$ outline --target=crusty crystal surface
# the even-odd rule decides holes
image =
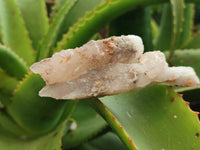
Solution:
[[[192,67],[168,67],[164,54],[162,52],[158,51],[147,52],[143,54],[144,47],[140,37],[133,35],[127,35],[129,36],[111,37],[106,39],[95,41],[90,41],[81,47],[73,49],[63,50],[60,52],[55,54],[50,58],[45,59],[31,66],[32,71],[40,74],[47,84],[39,93],[40,96],[51,97],[58,99],[82,99],[92,97],[98,97],[107,95],[111,95],[138,90],[154,84],[161,84],[181,86],[195,86],[199,85],[199,80]]]

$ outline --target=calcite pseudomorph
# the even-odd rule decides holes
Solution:
[[[95,41],[90,41],[81,47],[73,49],[63,50],[60,52],[55,54],[50,58],[45,59],[32,65],[30,69],[35,73],[39,73],[47,84],[39,93],[40,96],[45,97],[52,97],[56,99],[81,99],[93,97],[98,97],[107,95],[111,95],[139,90],[148,86],[156,84],[161,84],[181,86],[195,86],[199,85],[199,80],[192,67],[168,67],[164,54],[162,52],[158,51],[147,52],[143,54],[144,49],[142,41],[140,37],[133,35],[127,35],[129,36],[111,37],[106,39]]]

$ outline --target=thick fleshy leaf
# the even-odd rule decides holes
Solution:
[[[173,27],[172,32],[172,37],[170,45],[171,54],[173,50],[179,47],[179,45],[177,44],[179,44],[181,32],[183,32],[183,28],[184,14],[184,8],[186,7],[184,1],[185,0],[170,0],[171,5],[172,9],[172,16],[173,20],[172,29]]]
[[[154,19],[151,19],[151,24],[152,32],[153,44],[156,37],[157,37],[159,32],[158,33],[159,29],[158,25]]]
[[[38,96],[38,91],[44,86],[45,82],[41,79],[39,75],[33,74],[31,73],[26,77],[16,90],[13,97],[11,98],[11,102],[7,107],[7,109],[9,114],[18,124],[21,127],[27,132],[27,136],[31,136],[33,137],[50,132],[53,129],[60,123],[69,116],[74,107],[75,102],[73,101],[57,101],[51,98],[43,98]],[[65,116],[62,115],[65,114]]]
[[[23,78],[28,71],[28,68],[21,58],[8,48],[4,46],[0,45],[0,67],[6,72],[10,75],[14,77],[15,77],[20,80],[21,79]]]
[[[195,11],[193,11],[193,13],[195,12],[194,22],[193,33],[191,37],[189,42],[187,43],[186,44],[184,48],[193,49],[200,48],[200,41],[199,43],[200,39],[199,24],[198,17],[199,19],[199,5],[197,5],[199,4],[195,5]]]
[[[161,22],[159,27],[159,31],[158,35],[155,39],[154,45],[155,49],[158,49],[162,51],[164,50],[168,50],[170,48],[170,44],[172,36],[172,19],[171,8],[169,4],[165,4],[164,6],[163,4],[163,9],[162,13]]]
[[[104,97],[99,100],[87,100],[87,102],[93,106],[107,121],[110,125],[116,132],[129,149],[153,150],[157,149],[162,150],[177,150],[190,149],[199,150],[200,148],[199,142],[200,142],[199,134],[200,132],[200,125],[197,116],[188,106],[182,99],[179,95],[174,92],[169,86],[151,86],[153,87],[146,88],[140,91],[112,96]]]
[[[83,101],[79,101],[71,117],[72,122],[71,126],[77,126],[77,127],[70,130],[70,128],[64,136],[63,139],[63,147],[64,149],[68,149],[76,146],[79,145],[84,142],[87,141],[95,136],[102,131],[104,130],[107,125],[107,124],[100,115],[95,112],[90,106]]]
[[[189,48],[195,49],[196,48],[200,48],[200,41],[199,43],[200,39],[200,31],[199,33],[190,39],[190,40],[185,47],[186,48],[191,49]]]
[[[25,133],[22,128],[18,126],[14,120],[12,120],[12,118],[6,113],[4,109],[1,108],[0,113],[0,137],[8,137],[17,138],[19,139],[25,135]],[[0,100],[2,98],[1,94],[0,96]]]
[[[0,142],[0,149],[5,150],[60,150],[61,144],[61,138],[63,134],[64,126],[65,125],[60,125],[59,127],[50,133],[46,135],[32,140],[26,139],[24,138],[26,137],[21,137],[22,139],[9,138],[0,136],[1,137]]]
[[[157,3],[168,2],[167,0],[133,0],[122,0],[124,1],[116,0],[108,0],[110,1],[105,1],[99,5],[94,8],[93,10],[88,12],[85,16],[80,19],[74,24],[69,28],[68,32],[64,35],[62,39],[58,44],[55,51],[60,51],[61,49],[74,48],[78,46],[80,46],[87,42],[92,36],[108,23],[108,22],[113,20],[123,14],[138,7],[140,7],[148,5]],[[185,2],[195,2],[199,0],[197,0],[188,0]]]
[[[127,150],[127,149],[117,136],[113,133],[111,132],[109,132],[105,134],[87,143],[83,144],[80,146],[74,149],[75,150]]]
[[[24,24],[24,22],[16,3],[14,0],[0,0],[0,19],[2,30],[3,43],[8,46],[25,61],[26,61],[29,66],[33,61],[34,59],[34,52],[32,47],[31,42],[29,38],[28,33]]]
[[[86,42],[98,31],[110,21],[127,12],[137,7],[138,6],[142,6],[155,3],[158,2],[165,2],[165,0],[158,1],[156,0],[152,1],[146,0],[134,0],[136,1],[130,0],[125,0],[121,1],[117,0],[111,0],[109,1],[105,1],[96,7],[91,11],[90,11],[83,17],[72,26],[67,33],[67,34],[64,35],[62,39],[58,44],[55,51],[60,51],[61,49],[72,48],[79,46],[80,46]]]
[[[11,77],[2,70],[0,68],[0,82],[1,80],[0,85],[0,93],[3,94],[10,95],[12,94],[14,90],[17,86],[19,83],[20,82],[16,79],[12,77]]]
[[[160,30],[159,34],[156,39],[155,42],[155,48],[157,49],[164,50],[171,49],[180,48],[184,47],[187,42],[189,41],[191,34],[192,23],[193,17],[193,5],[191,4],[186,4],[186,6],[184,6],[184,3],[180,4],[176,4],[176,3],[171,6],[170,7],[168,3],[164,6],[163,13],[161,21]],[[177,6],[177,5],[180,7],[179,9]],[[180,2],[178,1],[177,1],[178,3]],[[185,10],[184,11],[184,12],[181,11]]]
[[[22,15],[29,33],[29,35],[32,41],[33,48],[36,49],[37,49],[38,45],[39,42],[47,31],[48,29],[48,20],[46,11],[45,2],[44,0],[16,0],[17,4],[18,4]]]
[[[1,22],[0,23],[0,43],[2,43],[2,33]]]
[[[190,40],[191,36],[193,22],[194,16],[194,4],[186,3],[186,8],[184,10],[184,15],[183,26],[182,24],[183,31],[181,32],[180,39],[178,45],[180,46],[177,46],[181,48],[185,48],[185,47]]]
[[[63,34],[67,32],[70,26],[71,26],[81,17],[86,13],[86,11],[92,10],[96,5],[102,2],[102,0],[92,0],[94,1],[88,0],[83,0],[85,1],[79,0],[57,0],[53,9],[53,11],[50,19],[51,25],[49,30],[46,36],[43,40],[39,48],[40,54],[38,54],[37,59],[38,60],[40,60],[46,56],[51,56],[53,47],[56,46],[57,41],[61,39]],[[51,41],[53,42],[48,42]]]
[[[69,0],[65,2],[63,6],[53,20],[50,26],[46,36],[43,39],[39,46],[37,57],[37,61],[43,59],[52,55],[52,49],[56,44],[57,41],[56,40],[58,35],[58,31],[61,27],[61,25],[65,17],[69,12],[73,6],[76,2],[78,0]]]
[[[56,15],[63,5],[67,0],[55,0],[51,1],[45,0],[45,1],[47,4],[50,3],[54,5],[52,6],[51,7],[50,22],[52,22],[52,21],[55,16],[53,15]]]
[[[0,109],[6,108],[4,107],[9,103],[10,99],[10,96],[5,94],[6,93],[1,92],[0,95]]]
[[[61,28],[58,29],[58,39],[59,41],[62,37],[62,34],[69,30],[69,27],[76,23],[78,20],[79,19],[84,16],[86,12],[90,11],[95,7],[104,1],[105,0],[83,0],[77,0],[76,4],[71,8],[70,12],[66,15],[65,14],[65,18],[62,24]],[[67,0],[56,0],[56,3],[54,8],[53,9],[52,15],[50,19],[53,20],[53,19],[56,15],[56,13],[60,10],[63,5]]]

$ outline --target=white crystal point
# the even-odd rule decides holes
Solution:
[[[161,84],[183,86],[195,86],[199,85],[199,80],[194,70],[190,67],[168,67],[164,54],[159,51],[147,52],[142,54],[144,49],[141,38],[133,35],[127,35],[129,36],[112,37],[107,39],[95,41],[91,41],[79,48],[64,50],[55,54],[50,58],[45,59],[40,62],[36,63],[31,66],[31,70],[36,73],[39,73],[45,81],[47,85],[38,94],[43,97],[52,97],[56,99],[81,99],[93,97],[98,97],[107,95],[111,95],[133,91],[137,91],[138,90],[154,84]]]

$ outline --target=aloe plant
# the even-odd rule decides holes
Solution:
[[[192,66],[200,78],[200,69],[198,65],[200,62],[200,34],[195,30],[199,30],[199,19],[194,23],[195,14],[199,14],[199,10],[194,8],[199,8],[200,1],[195,0],[91,0],[8,0],[0,0],[0,104],[0,149],[7,150],[44,150],[75,149],[79,150],[108,149],[153,150],[200,150],[200,126],[198,118],[199,104],[199,87],[191,88],[181,88],[158,85],[154,86],[135,92],[99,98],[80,100],[55,100],[51,98],[43,98],[38,96],[38,92],[45,84],[39,75],[33,73],[29,70],[29,66],[33,63],[50,56],[54,53],[66,48],[74,48],[83,44],[92,39],[101,39],[112,35],[135,34],[141,36],[144,42],[145,51],[160,50],[164,52],[170,65],[179,66]]]

